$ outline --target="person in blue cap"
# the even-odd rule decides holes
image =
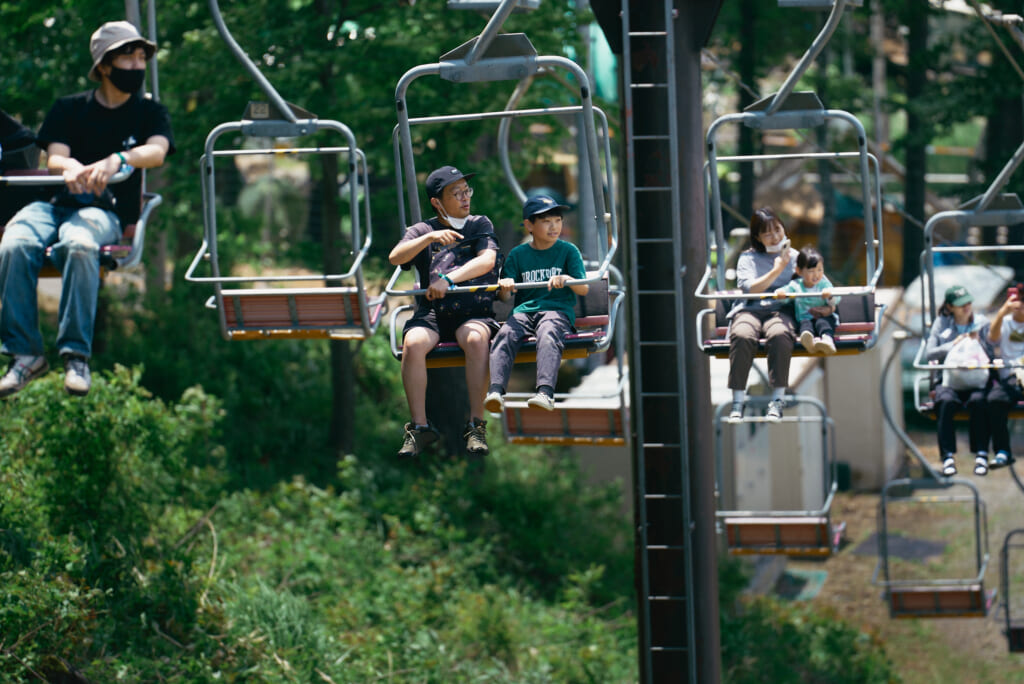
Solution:
[[[551,411],[554,407],[554,389],[563,350],[565,336],[574,329],[576,296],[586,294],[590,286],[584,283],[566,285],[573,280],[585,280],[586,273],[579,249],[571,243],[560,239],[563,224],[562,213],[569,208],[544,195],[539,195],[525,201],[523,212],[523,225],[533,239],[512,249],[507,257],[499,281],[499,297],[506,301],[514,292],[515,303],[512,313],[496,335],[490,354],[490,370],[491,382],[484,404],[485,409],[493,413],[502,411],[504,404],[503,397],[516,355],[523,341],[532,334],[537,338],[536,363],[537,369],[536,392],[527,402],[529,406]],[[545,288],[517,288],[517,283],[547,283]]]
[[[410,226],[388,257],[392,265],[417,269],[418,281],[426,293],[417,299],[417,308],[403,329],[402,379],[412,420],[405,425],[404,441],[397,455],[403,458],[415,457],[441,437],[426,415],[427,374],[426,355],[441,341],[456,341],[465,353],[465,372],[471,416],[463,433],[468,453],[480,456],[487,454],[486,423],[483,417],[483,399],[487,382],[489,343],[498,326],[491,309],[492,298],[474,299],[474,295],[448,294],[448,290],[462,284],[481,284],[481,279],[494,283],[498,277],[488,278],[497,263],[499,248],[489,217],[470,214],[473,189],[467,184],[473,173],[465,174],[450,164],[432,171],[426,179],[426,193],[436,216]],[[446,260],[456,247],[464,258]]]

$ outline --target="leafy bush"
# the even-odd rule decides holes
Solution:
[[[90,396],[78,399],[65,396],[57,372],[37,381],[15,398],[0,404],[0,415],[5,427],[0,439],[0,585],[5,588],[0,606],[0,670],[14,671],[14,662],[25,668],[61,671],[65,664],[113,648],[150,639],[155,630],[173,639],[187,633],[196,619],[196,590],[189,551],[176,543],[203,511],[199,507],[212,500],[221,478],[222,449],[212,440],[220,405],[197,388],[187,391],[176,406],[154,400],[138,384],[139,372],[119,367],[114,373],[97,375]]]
[[[763,682],[841,684],[859,684],[863,682],[899,682],[899,678],[878,636],[859,631],[832,612],[822,612],[800,603],[787,603],[771,597],[753,597],[740,595],[746,580],[739,565],[734,559],[724,559],[720,565],[720,598],[723,681],[732,684],[759,684]]]

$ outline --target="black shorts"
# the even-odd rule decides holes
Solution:
[[[492,339],[500,327],[497,321],[492,317],[462,318],[438,317],[435,310],[430,306],[417,308],[413,316],[405,323],[403,331],[403,339],[410,329],[421,327],[434,331],[440,336],[440,342],[456,342],[455,332],[464,323],[470,320],[476,320],[485,324],[488,328]]]

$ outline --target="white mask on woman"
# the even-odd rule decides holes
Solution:
[[[790,242],[787,237],[778,243],[771,245],[765,245],[765,251],[769,253],[781,253],[784,249],[788,249]]]

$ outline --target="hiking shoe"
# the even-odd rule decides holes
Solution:
[[[504,402],[503,397],[498,391],[492,391],[486,395],[484,402],[484,408],[489,412],[495,414],[501,413],[504,408]]]
[[[543,409],[549,411],[554,411],[554,398],[542,392],[538,392],[528,399],[527,404],[531,407]]]
[[[739,423],[743,421],[743,416],[745,404],[742,401],[732,402],[732,406],[728,418],[728,423]]]
[[[977,476],[985,476],[988,472],[988,457],[987,452],[979,452],[976,457],[974,469],[974,474]]]
[[[815,339],[813,333],[809,330],[805,330],[800,334],[799,341],[802,346],[810,353],[815,353]]]
[[[12,359],[7,371],[0,380],[0,397],[10,396],[21,390],[33,380],[45,374],[50,369],[44,356],[22,355],[15,355]]]
[[[64,357],[65,377],[64,388],[67,393],[76,396],[85,396],[90,391],[91,385],[91,375],[88,361],[85,357],[74,355],[68,355]]]
[[[784,401],[781,399],[773,399],[769,402],[766,414],[767,420],[775,422],[780,420],[783,416]]]
[[[434,443],[440,438],[440,434],[428,420],[427,426],[416,426],[412,423],[405,423],[405,435],[403,444],[397,455],[401,458],[410,458],[418,456],[425,448]]]
[[[833,338],[829,335],[823,335],[815,340],[814,347],[816,351],[827,355],[836,354],[836,349]]]
[[[466,448],[469,453],[474,454],[489,454],[489,449],[486,440],[486,421],[476,419],[472,419],[467,423],[462,436],[466,441]]]
[[[942,461],[942,476],[951,477],[957,475],[957,470],[953,454],[947,454]]]

